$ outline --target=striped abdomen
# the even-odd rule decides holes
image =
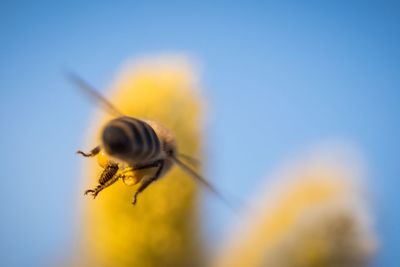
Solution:
[[[145,122],[137,119],[124,116],[126,117],[120,117],[113,120],[106,125],[103,131],[102,138],[104,148],[108,154],[125,161],[132,162],[143,162],[157,157],[161,151],[161,142],[152,127]]]

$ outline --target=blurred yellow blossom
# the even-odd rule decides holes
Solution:
[[[78,265],[83,266],[195,266],[199,264],[199,253],[201,249],[197,223],[197,185],[187,175],[177,168],[173,168],[167,175],[154,183],[141,194],[136,206],[131,205],[135,187],[129,187],[120,181],[101,192],[95,200],[81,196],[83,205],[83,214],[82,247]],[[134,64],[128,64],[118,76],[112,88],[109,100],[126,115],[156,121],[171,129],[176,136],[178,149],[186,154],[198,157],[201,152],[202,106],[197,88],[199,85],[195,70],[186,57],[168,57],[144,59]],[[89,188],[95,186],[101,169],[94,160],[87,159],[85,173],[85,177],[89,178],[85,186]],[[87,148],[92,148],[101,128],[111,117],[103,112],[95,120],[94,126],[96,133],[91,135],[91,141]],[[124,181],[129,184],[135,181]]]
[[[372,233],[365,203],[360,185],[362,175],[357,162],[347,155],[347,160],[343,160],[343,156],[335,153],[331,156],[326,151],[317,153],[313,156],[299,162],[294,166],[286,167],[274,177],[275,184],[268,184],[267,189],[261,192],[262,196],[255,201],[248,213],[243,215],[243,221],[236,227],[228,241],[219,254],[213,266],[218,267],[233,267],[238,266],[256,267],[260,266],[279,267],[351,267],[364,266],[375,250],[375,239]]]

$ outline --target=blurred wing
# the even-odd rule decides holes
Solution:
[[[197,159],[191,156],[184,154],[180,153],[179,152],[178,157],[185,160],[191,165],[197,167],[201,165],[201,162]]]
[[[67,74],[67,78],[73,83],[90,98],[92,99],[101,105],[106,111],[115,116],[123,116],[123,114],[93,87],[86,82],[79,76],[76,74],[72,72],[68,72]]]
[[[191,168],[177,158],[173,156],[170,156],[173,161],[184,171],[192,177],[194,178],[198,181],[219,198],[229,207],[236,212],[236,208],[232,205],[233,204],[229,201],[218,191],[204,178],[196,172]]]

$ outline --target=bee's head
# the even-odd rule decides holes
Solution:
[[[129,153],[131,149],[130,141],[129,137],[124,129],[125,128],[120,127],[116,125],[109,125],[104,128],[102,135],[102,141],[105,151],[110,155],[123,155]]]

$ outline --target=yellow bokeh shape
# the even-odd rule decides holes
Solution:
[[[175,167],[164,177],[154,183],[139,196],[137,206],[132,205],[133,194],[137,186],[129,187],[120,181],[101,192],[94,201],[86,198],[81,201],[84,207],[81,256],[78,265],[89,266],[196,266],[199,261],[200,242],[197,221],[197,185],[180,170]],[[179,150],[195,157],[200,156],[202,121],[202,105],[197,88],[197,82],[195,74],[187,60],[157,60],[157,65],[150,59],[124,69],[112,87],[110,101],[125,114],[141,119],[150,119],[170,128],[176,137]],[[90,177],[88,185],[94,185],[101,169],[95,162],[88,163],[86,173]],[[97,128],[94,138],[98,137],[100,128],[113,117],[103,114]],[[137,179],[149,173],[143,172],[135,172]],[[138,181],[126,181],[133,184]],[[104,164],[101,158],[99,163]]]

